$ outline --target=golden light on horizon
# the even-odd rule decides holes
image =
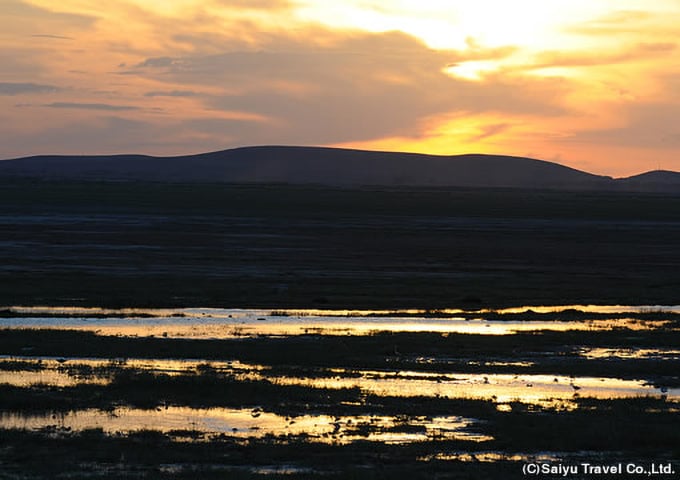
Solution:
[[[661,163],[664,168],[680,170],[680,134],[671,120],[680,113],[680,50],[678,46],[680,4],[673,0],[534,0],[465,2],[458,0],[348,0],[334,3],[317,0],[196,1],[118,0],[103,4],[94,0],[6,0],[0,23],[1,56],[6,64],[0,75],[3,134],[10,139],[0,152],[0,157],[66,152],[182,154],[253,144],[309,144],[442,153],[484,152],[531,155],[609,174],[635,173]],[[88,133],[81,143],[78,131]]]

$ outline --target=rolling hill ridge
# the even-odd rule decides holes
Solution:
[[[315,184],[339,186],[396,186],[544,188],[572,190],[593,189],[647,191],[680,191],[680,173],[664,171],[649,172],[629,178],[619,179],[591,174],[555,163],[522,157],[476,154],[441,156],[409,153],[369,151],[321,147],[259,146],[239,148],[202,154],[172,157],[157,157],[138,155],[78,156],[38,156],[0,161],[0,178],[32,178],[46,180],[122,181],[222,183],[264,183]]]

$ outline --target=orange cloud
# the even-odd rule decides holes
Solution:
[[[622,48],[618,51],[603,50],[594,52],[590,51],[569,52],[557,51],[544,51],[537,54],[530,68],[571,67],[580,67],[609,65],[643,61],[656,61],[660,58],[673,53],[677,47],[676,43],[668,42],[660,42],[656,43],[640,43]]]
[[[629,0],[622,12],[617,1],[575,1],[495,3],[491,1],[403,2],[390,6],[384,2],[357,0],[333,4],[314,0],[178,0],[173,2],[131,0],[103,3],[97,0],[5,0],[0,21],[0,128],[2,157],[39,153],[136,151],[141,153],[176,154],[261,143],[318,144],[442,153],[481,152],[532,155],[607,174],[641,170],[663,156],[669,169],[680,156],[675,120],[680,113],[680,54],[677,45],[677,4],[667,0]],[[532,4],[531,15],[513,18],[524,10]]]

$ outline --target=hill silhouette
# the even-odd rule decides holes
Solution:
[[[260,146],[239,148],[202,154],[171,157],[157,157],[137,155],[79,156],[39,156],[0,161],[0,178],[37,178],[46,180],[135,181],[168,182],[255,183],[314,184],[345,186],[382,185],[489,187],[575,189],[671,190],[680,192],[680,174],[673,172],[651,172],[633,177],[615,180],[610,177],[594,175],[555,163],[522,157],[476,154],[445,156],[408,153],[370,151],[319,147]]]
[[[626,178],[618,179],[617,182],[623,188],[631,190],[657,191],[661,192],[666,191],[680,191],[680,173],[671,171],[660,170],[656,170]]]

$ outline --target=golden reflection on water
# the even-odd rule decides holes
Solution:
[[[419,461],[427,462],[432,460],[449,461],[474,462],[498,462],[502,461],[521,462],[554,462],[559,461],[561,457],[557,454],[553,455],[546,453],[533,454],[523,453],[507,453],[497,452],[482,451],[478,452],[470,452],[438,453],[419,458]]]
[[[422,332],[489,335],[509,335],[518,332],[547,330],[556,331],[581,330],[586,331],[601,331],[616,328],[627,328],[633,330],[649,330],[663,326],[664,321],[640,321],[636,319],[618,319],[567,321],[470,320],[457,318],[443,319],[419,318],[345,318],[340,321],[336,318],[302,317],[298,318],[260,317],[250,317],[242,319],[224,319],[220,321],[190,318],[173,319],[107,319],[85,318],[67,319],[39,318],[15,319],[11,322],[0,318],[0,328],[66,329],[70,330],[91,331],[101,335],[136,337],[187,338],[196,339],[227,339],[251,336],[336,335],[369,335],[381,332]]]
[[[647,358],[673,360],[680,359],[680,350],[674,349],[649,349],[627,348],[583,348],[579,354],[588,359],[601,359],[606,358],[629,359],[643,359]]]
[[[253,375],[267,367],[251,364],[246,364],[239,361],[212,361],[185,359],[108,359],[84,358],[70,359],[58,357],[30,357],[0,356],[0,384],[5,384],[22,387],[36,385],[48,385],[62,387],[89,384],[105,385],[111,383],[112,378],[116,373],[124,370],[133,371],[139,370],[159,374],[173,376],[184,374],[200,374],[202,369],[207,367],[221,372],[227,372],[236,376]],[[11,363],[11,368],[6,364]]]
[[[680,399],[680,389],[667,389],[665,393],[641,380],[630,380],[602,377],[572,377],[556,375],[470,374],[430,374],[429,378],[421,373],[422,380],[405,372],[403,379],[400,374],[381,372],[362,371],[359,378],[315,378],[281,377],[276,378],[277,383],[285,385],[300,385],[321,388],[350,388],[357,387],[366,392],[380,396],[468,398],[492,400],[498,403],[518,402],[548,406],[563,405],[565,401],[571,401],[577,396],[605,399],[650,395],[665,396],[670,399]]]
[[[564,410],[576,409],[578,397],[607,399],[643,396],[655,396],[680,403],[680,388],[656,388],[643,381],[601,377],[572,377],[561,375],[434,372],[332,368],[312,371],[311,375],[299,374],[293,368],[290,375],[266,366],[232,361],[208,361],[200,359],[112,359],[12,357],[0,357],[0,384],[28,387],[38,385],[69,387],[85,384],[107,385],[122,371],[143,371],[163,375],[213,375],[239,381],[268,381],[281,386],[291,385],[327,389],[358,388],[365,394],[416,399],[420,397],[468,398],[494,401],[499,412],[511,412],[516,402]],[[478,319],[460,318],[461,310],[442,310],[449,318],[418,317],[427,313],[421,310],[387,311],[300,310],[293,311],[202,309],[122,309],[31,307],[12,307],[15,312],[45,317],[0,319],[0,327],[81,329],[109,335],[203,338],[230,338],[255,335],[339,334],[366,335],[377,331],[458,333],[503,335],[532,330],[607,330],[613,328],[654,329],[665,322],[642,321],[633,317],[604,320],[550,321],[484,320],[484,313],[521,313],[528,310],[542,314],[571,309],[594,313],[649,312],[656,307],[578,306],[556,307],[521,307],[496,311],[480,310]],[[192,430],[199,435],[183,437],[198,440],[222,434],[239,438],[260,437],[267,435],[302,435],[319,442],[346,443],[363,440],[397,444],[435,439],[445,439],[484,442],[493,438],[471,432],[475,420],[455,416],[435,417],[348,416],[306,415],[288,417],[254,408],[247,409],[213,408],[207,409],[169,406],[150,410],[119,407],[107,412],[94,409],[44,415],[28,415],[24,413],[0,412],[0,428],[81,430],[99,428],[108,433],[130,432],[146,429],[167,432]],[[583,348],[581,355],[586,358],[679,358],[680,349]],[[521,453],[510,457],[494,452],[453,453],[446,457],[422,457],[465,461],[527,460]],[[490,362],[479,366],[530,368],[531,362]],[[84,315],[119,315],[111,318],[81,317]],[[56,318],[48,315],[75,315],[71,318]],[[668,311],[680,311],[677,307],[658,307]]]
[[[423,332],[504,335],[525,331],[550,330],[556,331],[577,330],[608,330],[614,328],[641,330],[656,328],[668,323],[662,320],[641,320],[635,318],[635,313],[657,311],[680,312],[680,307],[632,306],[594,306],[572,305],[554,307],[538,306],[520,307],[497,310],[479,310],[474,312],[476,319],[469,318],[471,313],[458,309],[437,310],[434,318],[425,310],[320,310],[316,309],[296,310],[220,309],[199,308],[177,309],[109,309],[93,307],[27,307],[23,306],[1,307],[6,316],[0,319],[0,328],[40,328],[94,331],[99,334],[137,337],[202,338],[236,338],[244,336],[321,334],[332,335],[366,335],[381,331],[394,332]],[[487,314],[555,313],[570,309],[597,314],[630,312],[630,318],[559,320],[484,319]],[[12,319],[11,312],[21,316]]]
[[[151,410],[128,408],[117,408],[111,411],[92,409],[38,415],[10,412],[0,412],[0,428],[33,430],[51,428],[69,431],[79,431],[98,428],[107,433],[127,433],[142,430],[154,430],[166,433],[176,431],[191,431],[206,435],[222,434],[244,438],[254,437],[259,438],[268,435],[304,435],[311,439],[336,443],[349,443],[359,440],[377,441],[385,443],[403,443],[427,440],[432,437],[477,442],[489,441],[491,437],[467,431],[475,420],[454,416],[441,417],[339,416],[321,415],[283,416],[264,411],[260,408],[244,409],[215,408],[207,409],[170,406]]]
[[[265,366],[234,361],[222,362],[195,360],[147,359],[128,359],[121,361],[98,359],[67,359],[44,358],[39,360],[42,369],[38,371],[25,370],[15,367],[14,371],[0,370],[0,383],[21,386],[41,384],[60,386],[72,386],[84,383],[91,383],[104,385],[110,382],[114,374],[122,369],[139,370],[166,375],[178,375],[183,374],[200,375],[207,369],[214,375],[228,375],[238,381],[268,381],[278,384],[332,389],[349,388],[358,388],[366,393],[381,396],[470,398],[492,400],[500,404],[516,401],[544,405],[556,405],[573,400],[577,396],[607,399],[650,395],[663,396],[672,400],[680,400],[680,388],[667,388],[662,391],[642,380],[628,380],[605,377],[573,377],[561,375],[528,374],[458,373],[445,373],[414,371],[389,371],[337,368],[316,372],[313,377],[275,373]],[[5,357],[4,361],[21,363],[22,359],[14,357]],[[24,359],[28,368],[35,366],[35,359]],[[78,367],[89,367],[89,373],[82,373],[83,369]]]
[[[19,372],[13,371],[0,371],[0,384],[10,385],[20,387],[28,387],[37,385],[41,385],[61,387],[71,387],[83,384],[105,385],[111,382],[106,378],[90,376],[75,376],[64,372],[46,369],[38,371],[23,371]]]
[[[487,308],[467,310],[446,308],[433,310],[425,309],[284,309],[236,309],[214,308],[116,308],[65,306],[0,306],[0,310],[22,314],[51,315],[100,315],[128,317],[140,316],[157,317],[190,316],[220,318],[239,318],[244,316],[275,317],[359,317],[386,316],[427,316],[432,314],[453,316],[474,313],[481,314],[503,314],[576,312],[604,314],[643,313],[680,313],[680,305],[577,305],[529,305],[495,309]]]

